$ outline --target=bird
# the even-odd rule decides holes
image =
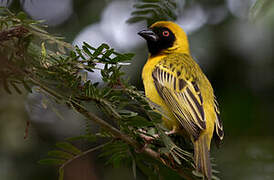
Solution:
[[[212,176],[210,157],[210,146],[213,135],[216,135],[218,141],[221,142],[224,136],[223,124],[220,118],[220,113],[213,89],[209,81],[199,66],[191,55],[187,36],[183,29],[176,23],[169,21],[158,21],[146,29],[137,33],[146,40],[149,53],[147,61],[142,70],[142,78],[146,97],[152,102],[160,107],[166,115],[162,117],[164,126],[169,129],[171,133],[184,133],[191,139],[194,149],[194,155],[193,157],[196,171],[202,174],[205,178],[210,180]]]

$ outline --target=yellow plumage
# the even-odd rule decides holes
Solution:
[[[203,173],[207,179],[211,179],[211,168],[209,156],[210,145],[214,130],[214,128],[221,141],[223,137],[223,130],[222,125],[218,117],[219,112],[215,102],[213,90],[210,83],[196,62],[192,58],[189,51],[189,47],[187,37],[183,30],[177,24],[166,21],[161,21],[152,25],[148,30],[138,33],[147,40],[150,55],[143,69],[142,76],[146,96],[154,103],[160,106],[168,117],[163,117],[164,124],[167,128],[176,132],[186,131],[194,145],[194,159],[197,171]]]

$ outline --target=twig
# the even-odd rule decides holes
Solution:
[[[128,144],[134,147],[137,151],[141,151],[145,153],[154,158],[159,159],[161,155],[150,148],[143,148],[143,146],[135,140],[119,131],[119,130],[109,124],[97,116],[83,108],[76,105],[74,105],[76,110],[86,117],[88,119],[93,121],[99,125],[104,129],[110,132],[114,137],[122,140]]]
[[[71,159],[70,159],[60,166],[60,168],[63,168],[70,163],[75,160],[79,158],[80,157],[84,156],[91,152],[95,151],[102,148],[107,145],[111,143],[112,142],[114,141],[112,140],[108,142],[95,147],[87,150],[88,151],[85,151],[80,154],[75,156]]]

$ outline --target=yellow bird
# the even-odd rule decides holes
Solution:
[[[142,75],[146,96],[153,102],[161,107],[168,117],[163,117],[164,125],[174,133],[178,133],[187,132],[193,143],[194,147],[194,159],[196,170],[204,175],[207,179],[211,179],[212,174],[209,154],[211,141],[214,130],[219,140],[223,139],[224,133],[222,123],[219,118],[219,112],[212,87],[210,83],[198,65],[193,59],[190,54],[188,40],[186,34],[180,26],[172,22],[166,21],[159,21],[150,26],[147,30],[140,31],[138,34],[146,40],[149,52],[149,56],[147,62],[143,68]]]

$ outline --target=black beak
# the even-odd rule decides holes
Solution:
[[[146,29],[148,30],[143,30],[139,32],[138,31],[138,35],[139,35],[148,41],[152,41],[156,42],[159,38],[157,34],[156,34],[150,29]]]

